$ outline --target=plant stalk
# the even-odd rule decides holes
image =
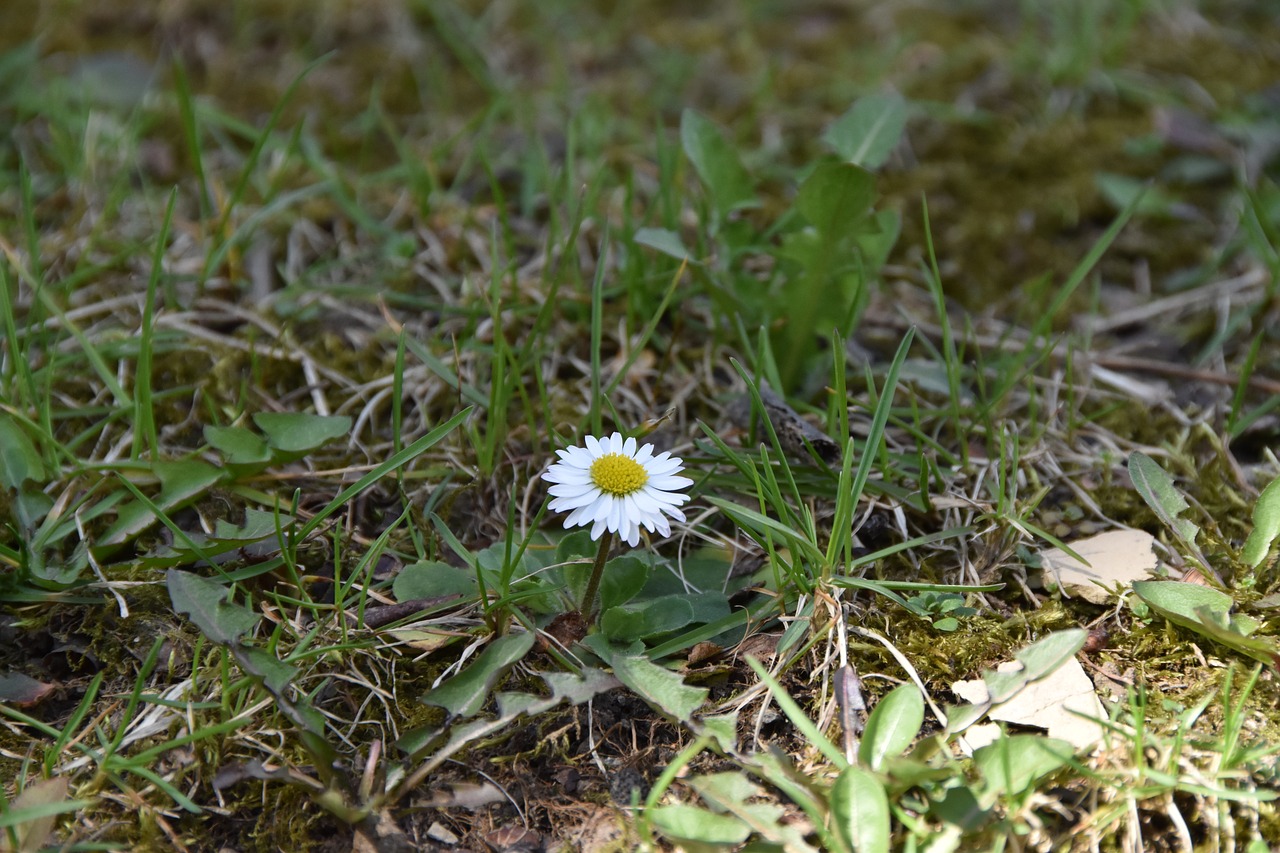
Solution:
[[[614,534],[606,531],[601,539],[599,548],[587,586],[580,607],[580,611],[586,618],[589,623],[594,622],[595,615],[594,610],[595,601],[606,562],[612,545]]]

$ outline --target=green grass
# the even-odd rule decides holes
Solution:
[[[1246,3],[890,4],[873,12],[746,3],[692,13],[646,5],[379,3],[195,5],[162,19],[124,4],[58,15],[0,37],[0,295],[0,779],[0,849],[324,849],[390,833],[405,844],[500,848],[494,829],[527,828],[549,849],[1264,849],[1277,834],[1276,548],[1250,531],[1276,529],[1277,304],[1279,207],[1268,88],[1278,76],[1275,24]],[[559,449],[617,430],[680,455],[694,484],[673,535],[607,551],[549,511],[543,473]],[[1097,604],[1044,591],[1037,553],[1119,526],[1152,532],[1169,579],[1199,565],[1212,587],[1142,584]],[[1102,742],[1084,749],[1014,722],[981,728],[995,707],[952,694],[953,682],[978,679],[1000,700],[1043,682],[1079,661],[1103,704]],[[605,561],[597,601],[582,603],[597,559]]]

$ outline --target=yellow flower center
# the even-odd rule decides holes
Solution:
[[[648,475],[643,466],[632,458],[622,454],[612,453],[597,458],[592,464],[590,470],[591,481],[603,491],[614,496],[624,496],[640,490],[648,482]]]

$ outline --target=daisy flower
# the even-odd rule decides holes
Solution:
[[[670,528],[666,515],[683,522],[685,517],[678,507],[690,498],[679,491],[692,485],[692,480],[675,475],[683,469],[682,460],[666,452],[654,455],[651,443],[638,447],[635,437],[625,438],[615,431],[610,437],[600,439],[587,435],[584,446],[556,451],[561,460],[552,464],[541,478],[553,484],[549,490],[554,499],[549,506],[552,511],[569,513],[564,522],[564,528],[591,525],[591,538],[596,541],[606,530],[617,535],[633,547],[638,544],[640,526],[668,537]]]

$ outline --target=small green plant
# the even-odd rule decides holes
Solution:
[[[1133,584],[1134,594],[1150,608],[1172,623],[1200,634],[1250,657],[1280,667],[1280,649],[1272,638],[1255,635],[1262,626],[1261,620],[1243,613],[1233,613],[1238,601],[1231,594],[1193,583],[1168,581],[1144,581]],[[1135,452],[1129,456],[1130,473],[1135,487],[1173,534],[1186,556],[1193,560],[1201,571],[1221,585],[1225,585],[1223,577],[1210,563],[1196,543],[1202,529],[1195,522],[1182,516],[1189,504],[1166,471],[1145,454]],[[1253,574],[1260,571],[1280,533],[1280,480],[1275,480],[1261,492],[1253,510],[1254,526],[1236,559],[1250,575],[1232,570],[1227,576],[1243,586],[1255,587],[1260,579]]]
[[[855,329],[870,297],[871,289],[899,235],[900,221],[896,212],[873,209],[876,196],[874,170],[883,165],[900,140],[909,111],[908,102],[895,94],[863,97],[829,127],[822,139],[836,154],[811,166],[797,186],[794,206],[780,215],[769,232],[770,239],[762,244],[756,231],[734,218],[759,205],[754,178],[720,128],[700,114],[686,109],[681,121],[682,150],[699,177],[707,197],[704,227],[711,244],[691,252],[678,234],[668,229],[649,228],[637,233],[636,242],[688,263],[702,254],[710,259],[697,267],[726,316],[738,318],[739,328],[777,327],[769,339],[779,372],[770,378],[780,392],[799,391],[807,384],[820,343],[834,331],[845,338]],[[745,261],[762,253],[771,257],[777,268],[771,281],[762,282],[742,268]]]

